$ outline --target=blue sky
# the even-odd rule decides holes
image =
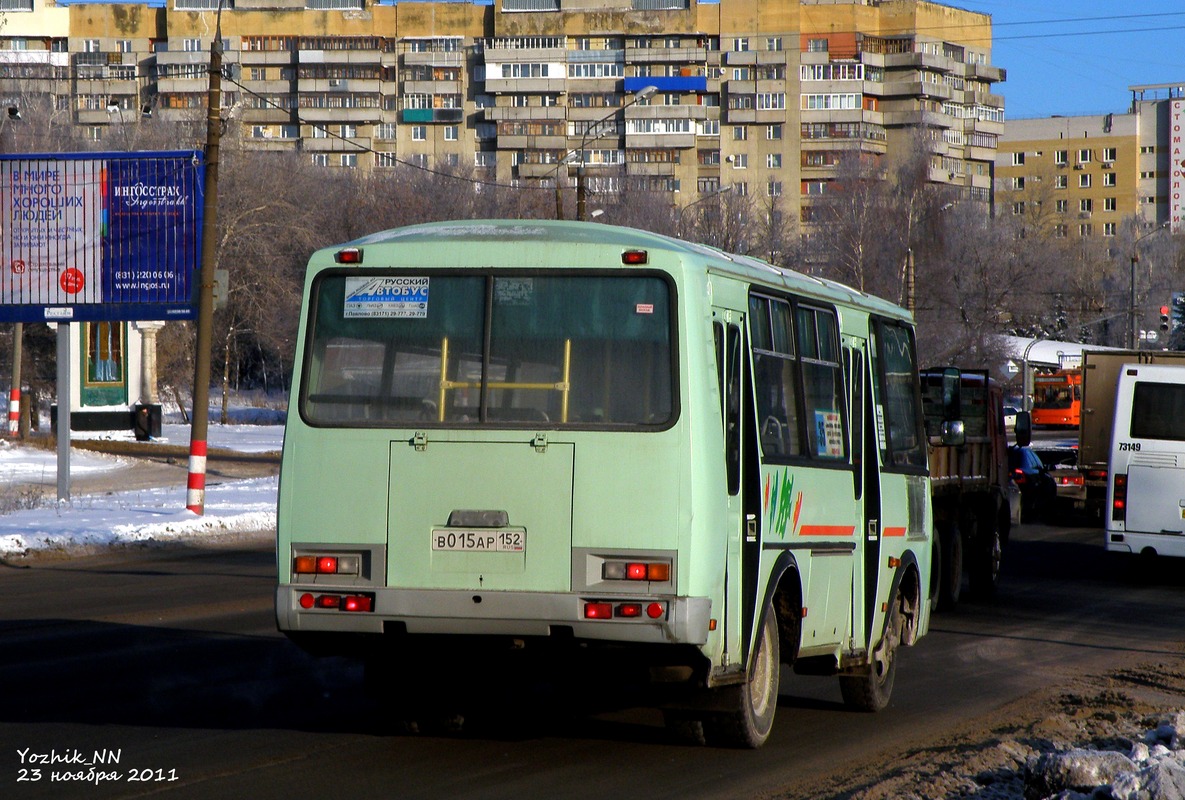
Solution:
[[[1120,2],[1101,0],[939,0],[944,4],[992,15],[993,26],[993,63],[1006,69],[1008,79],[994,90],[1005,97],[1007,118],[1012,119],[1051,116],[1125,112],[1131,103],[1130,85],[1185,82],[1185,3],[1180,0],[1145,0]]]

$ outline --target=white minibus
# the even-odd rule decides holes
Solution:
[[[1127,364],[1121,370],[1116,389],[1115,416],[1110,454],[1110,475],[1105,545],[1108,551],[1185,557],[1185,366]]]

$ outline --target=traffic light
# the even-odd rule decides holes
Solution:
[[[1169,306],[1160,306],[1160,330],[1163,332],[1168,332],[1170,323],[1169,312]]]

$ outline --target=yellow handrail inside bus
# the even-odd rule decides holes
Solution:
[[[568,422],[570,386],[571,339],[565,339],[561,380],[553,383],[535,382],[491,381],[484,385],[489,389],[513,389],[555,391],[561,392],[561,422]],[[447,378],[449,340],[446,336],[442,341],[438,412],[438,422],[444,422],[445,416],[446,393],[450,390],[464,388],[473,388],[480,389],[482,385],[480,381],[455,381]]]

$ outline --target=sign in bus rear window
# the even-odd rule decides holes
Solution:
[[[345,286],[346,292],[343,314],[344,318],[367,318],[374,317],[397,318],[426,318],[429,299],[429,277],[381,277],[369,278],[355,277],[346,279]]]
[[[671,288],[663,277],[646,275],[568,275],[332,274],[317,281],[300,410],[311,424],[383,426],[414,424],[634,425],[663,426],[673,420],[673,392]]]

